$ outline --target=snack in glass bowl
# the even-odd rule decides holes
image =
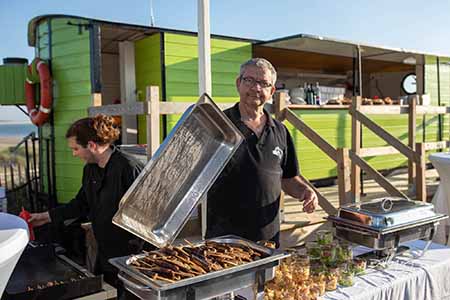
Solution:
[[[337,289],[338,278],[337,275],[336,275],[332,273],[328,273],[325,278],[326,285],[325,287],[326,291],[333,291]]]
[[[354,284],[354,273],[352,270],[348,269],[346,270],[341,270],[339,281],[338,280],[339,285],[346,287],[351,286]]]
[[[307,242],[305,246],[306,247],[307,255],[309,255],[311,259],[316,259],[321,257],[321,249],[320,245],[316,242]]]
[[[328,245],[322,245],[321,248],[321,254],[320,259],[322,263],[327,265],[331,265],[335,263],[336,248],[334,245],[330,244]]]
[[[367,264],[366,260],[359,258],[354,258],[352,264],[352,268],[356,275],[364,274],[367,266]]]
[[[331,231],[327,230],[320,230],[316,232],[317,239],[317,243],[320,245],[328,245],[332,243],[333,241],[333,234]]]
[[[337,247],[336,248],[336,261],[339,263],[347,262],[352,260],[353,256],[353,249],[351,245],[352,244],[345,243],[341,244]]]

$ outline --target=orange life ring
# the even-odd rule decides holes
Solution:
[[[40,126],[47,122],[51,111],[52,101],[52,79],[48,65],[43,61],[36,57],[28,68],[28,75],[25,82],[25,96],[27,109],[31,120],[36,126]],[[40,86],[40,104],[38,109],[36,108],[35,99],[35,85],[39,82]]]

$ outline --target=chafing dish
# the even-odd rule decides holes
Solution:
[[[109,261],[121,271],[120,276],[126,287],[142,299],[156,299],[160,300],[183,299],[206,299],[217,296],[247,287],[255,287],[259,292],[263,292],[264,283],[273,278],[274,271],[274,267],[278,265],[279,261],[290,255],[279,250],[268,248],[238,237],[230,235],[212,239],[210,241],[228,244],[241,244],[247,246],[264,254],[264,257],[258,260],[233,267],[200,275],[190,278],[180,280],[172,283],[153,279],[141,272],[131,265],[132,261],[141,256],[122,257],[112,259]]]
[[[206,193],[244,138],[242,134],[209,97],[203,95],[197,103],[186,111],[171,132],[122,199],[118,211],[113,219],[114,223],[160,248],[172,244],[200,200]],[[130,264],[136,257],[121,257],[108,260],[120,270],[119,276],[127,289],[143,299],[169,300],[174,299],[206,299],[251,286],[257,286],[257,295],[263,294],[265,281],[271,279],[275,267],[281,259],[289,255],[234,236],[227,236],[210,240],[225,243],[242,243],[266,254],[263,258],[225,269],[211,272],[172,282],[165,282],[153,279],[140,272]]]
[[[434,212],[434,207],[432,204],[400,198],[388,198],[390,197],[347,205],[339,208],[337,216],[329,216],[328,219],[332,221],[333,225],[336,229],[336,236],[352,242],[378,250],[397,248],[400,243],[413,240],[422,239],[431,241],[439,221],[448,218],[448,216]]]

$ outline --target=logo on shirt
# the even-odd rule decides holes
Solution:
[[[279,160],[281,160],[283,155],[283,150],[279,147],[277,145],[277,148],[276,146],[272,152],[273,154],[279,158]]]

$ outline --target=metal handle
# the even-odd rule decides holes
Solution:
[[[363,231],[354,229],[347,227],[336,225],[336,229],[337,228],[348,231],[362,235],[371,236],[372,236],[371,234]]]
[[[151,288],[141,285],[131,280],[130,276],[129,276],[122,272],[119,272],[117,276],[121,280],[127,285],[128,285],[135,289],[142,291],[147,291],[151,289]]]

